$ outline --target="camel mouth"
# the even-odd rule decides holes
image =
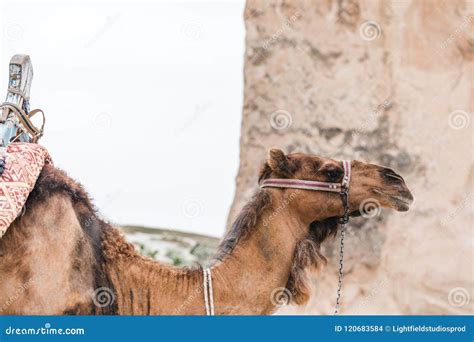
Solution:
[[[388,201],[388,206],[396,210],[401,212],[405,212],[409,210],[410,206],[414,200],[413,196],[407,188],[397,194],[391,194],[383,191],[379,189],[374,189],[373,191],[381,196]]]
[[[410,206],[413,201],[413,199],[410,200],[407,198],[399,196],[392,196],[391,199],[394,204],[395,204],[397,212],[398,211],[404,212],[409,210]]]

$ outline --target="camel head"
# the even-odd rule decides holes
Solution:
[[[328,237],[336,235],[338,227],[338,220],[345,213],[340,193],[334,192],[302,189],[265,187],[265,192],[279,197],[282,204],[300,224],[293,228],[289,225],[284,225],[293,238],[283,239],[287,241],[297,241],[292,262],[290,275],[286,287],[292,295],[292,302],[299,305],[307,302],[311,293],[306,270],[311,267],[317,268],[326,262],[326,258],[321,254],[321,245]],[[357,161],[351,161],[351,175],[349,185],[349,210],[350,216],[358,216],[371,217],[383,207],[403,211],[408,210],[413,198],[402,177],[389,168]],[[280,149],[272,149],[267,160],[260,173],[259,182],[272,178],[291,179],[335,183],[341,184],[344,176],[343,162],[308,154],[297,153],[285,155]],[[284,182],[278,182],[284,186]]]
[[[407,211],[413,200],[413,196],[407,187],[403,178],[391,169],[358,161],[351,161],[352,173],[349,186],[349,210],[352,216],[372,216],[366,215],[368,211],[377,210],[381,207],[390,208],[399,211]],[[341,183],[344,173],[342,162],[309,154],[297,153],[285,155],[280,149],[272,149],[260,175],[260,181],[269,178],[295,179],[336,183]],[[313,222],[342,216],[344,211],[340,194],[336,192],[302,190],[289,188],[284,190],[290,200],[289,204],[295,212],[299,215],[303,222]]]

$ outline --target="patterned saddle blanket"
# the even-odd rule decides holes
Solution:
[[[43,147],[37,144],[29,143],[12,143],[7,146],[5,153],[5,168],[0,178],[0,238],[3,236],[10,225],[21,213],[27,199],[35,184],[42,169],[45,164],[52,164],[52,161],[47,150]]]

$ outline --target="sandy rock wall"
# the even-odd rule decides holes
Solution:
[[[411,211],[402,214],[383,211],[371,220],[353,219],[346,244],[346,275],[341,309],[344,314],[473,314],[474,291],[472,214],[474,197],[473,138],[474,5],[472,1],[394,1],[323,0],[319,1],[270,1],[248,0],[245,12],[246,29],[245,92],[241,138],[241,162],[237,180],[237,192],[229,217],[230,222],[256,189],[258,170],[270,147],[281,147],[287,152],[301,151],[334,157],[357,159],[389,166],[403,174],[415,197]],[[337,243],[330,242],[324,247],[331,263],[314,279],[315,295],[305,308],[284,308],[285,313],[332,313],[337,280]]]

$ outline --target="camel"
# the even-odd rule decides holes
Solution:
[[[26,203],[24,213],[14,221],[0,242],[0,314],[16,315],[205,315],[203,292],[203,273],[201,267],[179,268],[161,263],[142,256],[125,239],[119,230],[100,218],[83,187],[57,168],[47,164],[43,169]],[[212,262],[212,279],[216,315],[261,315],[274,313],[279,305],[274,299],[276,289],[283,289],[288,296],[291,304],[302,305],[308,301],[310,293],[307,270],[323,265],[326,259],[319,250],[323,241],[337,233],[338,219],[344,212],[338,193],[279,188],[264,188],[257,190],[224,237]],[[350,184],[349,207],[352,216],[358,215],[360,203],[368,199],[375,199],[384,207],[402,211],[408,210],[413,198],[403,179],[391,169],[358,161],[352,161],[352,176]],[[287,154],[277,149],[272,149],[260,172],[259,182],[269,178],[288,178],[332,182],[339,182],[343,175],[342,163],[314,155],[297,153]]]

